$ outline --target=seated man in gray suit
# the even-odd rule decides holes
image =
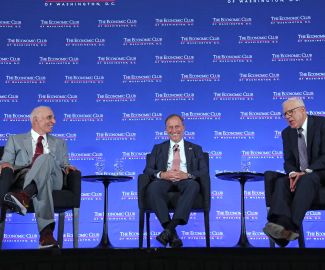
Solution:
[[[63,185],[63,174],[77,169],[69,164],[66,142],[48,134],[52,131],[53,127],[56,122],[53,111],[49,107],[41,106],[34,108],[30,116],[32,128],[28,133],[10,136],[4,149],[4,153],[0,165],[0,173],[3,168],[10,167],[14,172],[14,176],[13,183],[21,183],[22,191],[13,193],[9,192],[4,195],[3,202],[4,206],[22,215],[25,215],[31,198],[35,209],[35,214],[40,234],[40,248],[46,248],[59,246],[53,236],[53,232],[55,224],[54,219],[54,211],[52,193],[53,190],[60,190]]]
[[[199,183],[196,180],[196,178],[209,176],[208,166],[205,162],[201,146],[184,140],[183,137],[185,128],[183,118],[177,114],[172,114],[165,119],[166,130],[170,139],[160,144],[154,145],[152,152],[145,168],[144,173],[149,175],[152,180],[147,189],[146,194],[151,205],[164,230],[156,238],[164,247],[168,244],[174,248],[181,247],[183,244],[176,231],[176,226],[187,224],[193,203],[200,189]],[[179,200],[172,219],[170,217],[166,200],[167,192],[174,188],[178,189],[181,193]]]

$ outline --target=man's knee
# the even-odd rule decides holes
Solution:
[[[49,154],[43,154],[39,156],[35,161],[35,163],[38,162],[38,163],[42,163],[47,162],[45,163],[51,162],[55,161],[54,160],[53,156]]]
[[[190,179],[186,180],[184,180],[185,189],[188,190],[192,191],[194,193],[198,193],[200,189],[200,185],[199,184],[196,180]]]
[[[163,186],[163,184],[161,180],[153,180],[155,181],[151,181],[147,188],[149,190],[154,190],[161,189]]]
[[[276,179],[274,184],[275,188],[275,190],[280,189],[282,189],[289,188],[290,184],[289,186],[290,182],[288,177],[281,177]]]
[[[297,188],[308,189],[308,187],[313,187],[311,186],[319,187],[320,183],[320,179],[318,175],[314,173],[310,174],[306,174],[301,177],[298,181],[297,186]]]

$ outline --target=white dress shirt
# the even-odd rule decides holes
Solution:
[[[35,154],[36,146],[38,138],[40,135],[32,129],[31,128],[32,144],[33,155]],[[42,134],[43,138],[42,142],[43,146],[43,150],[44,148],[43,152],[44,154],[48,154],[50,152],[47,139],[47,135],[45,133],[43,136]]]

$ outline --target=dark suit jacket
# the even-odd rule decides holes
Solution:
[[[184,147],[186,159],[187,167],[187,172],[191,174],[196,177],[200,177],[209,175],[208,166],[205,161],[203,155],[202,147],[198,145],[184,140]],[[152,178],[155,178],[158,172],[167,170],[168,156],[169,149],[170,145],[170,141],[169,140],[159,144],[154,145],[152,152],[144,170],[144,173],[148,175]]]
[[[319,173],[322,178],[325,176],[325,118],[317,116],[308,116],[307,129],[307,151],[308,155],[309,167],[308,168]],[[300,171],[299,159],[298,146],[298,137],[297,130],[289,127],[286,127],[282,132],[283,145],[284,155],[284,168],[287,174],[293,171]]]

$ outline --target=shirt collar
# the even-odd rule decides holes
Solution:
[[[307,131],[307,126],[308,118],[307,116],[302,126],[303,130],[306,131]]]
[[[170,141],[170,148],[173,148],[175,144],[178,144],[180,148],[184,148],[184,141],[185,140],[181,139],[182,140],[177,143],[171,140]]]
[[[31,134],[33,141],[37,142],[39,136],[42,136],[40,135],[35,131],[32,129],[31,130]],[[44,139],[43,138],[45,145],[47,141],[47,135],[45,134],[43,135],[42,135]]]

